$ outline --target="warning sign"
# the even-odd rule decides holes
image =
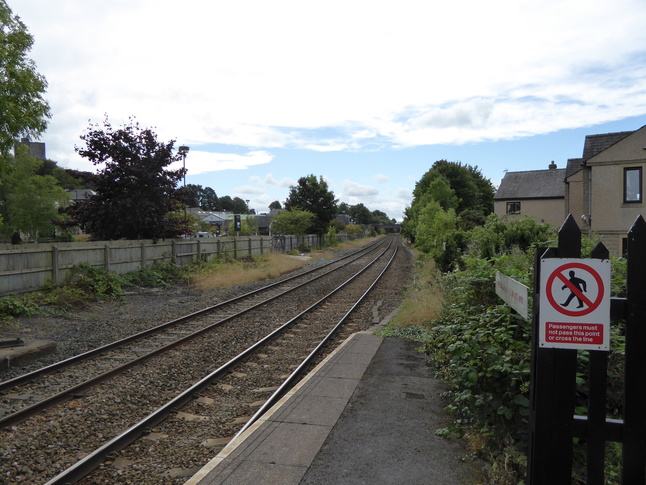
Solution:
[[[548,258],[541,261],[539,343],[541,347],[601,350],[609,350],[610,298],[610,261],[593,259],[568,259]]]

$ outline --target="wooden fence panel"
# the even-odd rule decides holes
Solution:
[[[0,295],[32,291],[43,289],[48,282],[62,283],[70,269],[80,264],[86,264],[123,274],[136,270],[144,266],[149,267],[156,263],[172,262],[179,265],[188,264],[201,258],[207,260],[217,257],[233,258],[251,255],[257,256],[270,252],[271,248],[270,238],[266,236],[255,236],[251,237],[229,237],[167,240],[119,241],[76,243],[38,244],[10,246],[0,249]]]
[[[118,241],[110,241],[46,244],[0,245],[0,295],[32,291],[43,289],[49,281],[58,284],[63,282],[67,274],[75,265],[86,264],[123,274],[158,263],[171,262],[182,266],[198,260],[210,260],[218,257],[227,258],[241,258],[266,254],[271,251],[286,252],[297,250],[302,243],[313,248],[319,246],[321,239],[318,235],[307,235],[299,238],[295,236],[252,236],[162,240]],[[356,239],[357,236],[338,235],[339,241]]]

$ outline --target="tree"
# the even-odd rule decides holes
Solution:
[[[490,181],[483,176],[477,167],[473,167],[457,162],[451,162],[444,160],[439,160],[433,164],[432,168],[428,171],[416,185],[413,196],[418,197],[432,190],[431,184],[439,178],[443,178],[457,199],[456,211],[458,214],[465,210],[478,210],[486,216],[493,211],[493,199],[495,191]],[[442,190],[436,186],[434,190]],[[451,207],[444,207],[445,210]]]
[[[382,211],[376,210],[371,213],[373,223],[382,224],[394,224],[396,221],[393,219],[389,218],[387,214]]]
[[[206,211],[216,211],[220,210],[219,200],[215,191],[210,187],[202,187],[201,185],[189,184],[186,186],[186,190],[190,195],[192,200],[194,199],[196,206]]]
[[[5,0],[0,0],[0,155],[5,155],[13,148],[15,141],[22,137],[37,137],[44,132],[47,126],[47,120],[51,115],[49,106],[43,96],[47,87],[46,79],[36,71],[35,64],[27,55],[33,44],[33,38],[28,32],[26,27],[18,17],[13,15]]]
[[[20,147],[16,152],[16,156],[8,158],[8,169],[3,179],[3,184],[0,188],[0,207],[4,223],[2,227],[2,233],[7,239],[14,234],[26,236],[31,240],[38,240],[44,237],[52,237],[55,232],[55,223],[60,222],[63,217],[59,212],[59,208],[69,205],[70,201],[69,196],[52,175],[40,175],[39,171],[45,162],[30,156],[26,147]]]
[[[360,203],[350,207],[348,212],[354,224],[361,225],[366,225],[372,223],[372,216],[370,211],[364,204]]]
[[[230,196],[224,196],[219,199],[219,204],[222,211],[232,212],[236,214],[243,214],[247,213],[248,209],[247,203],[242,199],[238,197],[231,198]]]
[[[282,207],[279,201],[274,201],[269,205],[269,209],[272,210],[281,210],[282,208]]]
[[[75,147],[78,153],[96,165],[105,164],[98,172],[95,188],[96,194],[74,208],[71,215],[95,240],[128,239],[154,239],[176,236],[189,231],[187,221],[176,215],[181,212],[182,205],[176,186],[184,174],[184,169],[170,170],[166,168],[173,162],[181,160],[181,156],[173,153],[174,140],[164,143],[158,141],[157,136],[151,129],[143,128],[131,118],[130,123],[118,129],[113,128],[106,117],[102,127],[93,123],[80,138],[85,142],[85,147]]]
[[[293,235],[300,236],[304,235],[309,227],[310,227],[315,216],[312,212],[298,209],[291,209],[293,210],[281,211],[275,216],[271,226],[272,233],[282,235]]]
[[[334,219],[337,213],[336,199],[333,192],[329,190],[327,183],[321,177],[317,180],[316,176],[311,175],[299,178],[297,186],[290,186],[290,190],[288,198],[285,202],[284,207],[288,210],[298,209],[311,212],[315,216],[310,227],[308,229],[311,233],[322,235],[326,233],[329,225]]]
[[[417,242],[418,235],[420,213],[430,204],[437,203],[442,210],[446,212],[454,210],[457,215],[459,226],[464,229],[469,229],[479,224],[483,224],[487,215],[493,211],[494,188],[490,181],[483,176],[477,168],[455,162],[441,160],[434,163],[431,169],[425,173],[415,187],[413,194],[413,201],[410,207],[406,208],[404,221],[402,225],[402,234],[409,238],[412,242]]]

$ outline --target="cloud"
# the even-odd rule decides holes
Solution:
[[[236,194],[253,195],[258,195],[263,194],[266,192],[258,187],[256,187],[247,185],[245,186],[241,186],[234,188],[234,193]]]
[[[351,197],[371,197],[380,193],[376,188],[369,186],[361,185],[355,182],[345,179],[343,185],[342,192],[344,196]]]
[[[286,188],[297,184],[296,180],[288,178],[284,178],[279,181],[277,181],[271,173],[267,173],[262,179],[260,176],[253,176],[250,178],[250,182],[256,185],[261,185],[281,187]]]
[[[291,0],[236,2],[185,2],[180,9],[171,0],[118,0],[103,2],[20,0],[12,7],[36,37],[33,52],[38,68],[49,80],[49,94],[54,114],[47,137],[59,161],[75,159],[69,154],[84,122],[108,114],[116,120],[135,114],[144,124],[157,126],[163,135],[192,145],[214,143],[264,149],[295,147],[321,152],[506,139],[632,116],[646,111],[644,53],[634,47],[646,45],[643,0],[586,3],[581,0],[546,0],[540,4],[503,0],[491,5],[477,1],[441,4],[412,0],[401,0],[395,10],[389,3],[330,1],[315,11],[310,3]],[[574,100],[576,107],[561,103],[562,95]],[[338,133],[317,133],[332,128]],[[225,161],[217,166],[234,168]],[[527,102],[528,92],[537,101]]]
[[[186,158],[186,167],[190,175],[196,175],[225,170],[244,170],[253,166],[270,163],[274,157],[270,153],[263,151],[251,151],[244,155],[220,153],[214,153],[197,150],[191,150]],[[177,162],[171,167],[178,168],[182,162]]]
[[[377,184],[384,184],[388,182],[389,181],[389,177],[387,175],[381,174],[376,174],[373,178]]]

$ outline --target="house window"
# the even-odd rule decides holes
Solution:
[[[509,214],[517,214],[521,212],[521,204],[518,200],[517,202],[507,202],[507,209],[506,213]]]
[[[635,168],[624,168],[624,202],[627,203],[642,202],[642,167],[637,167]]]

